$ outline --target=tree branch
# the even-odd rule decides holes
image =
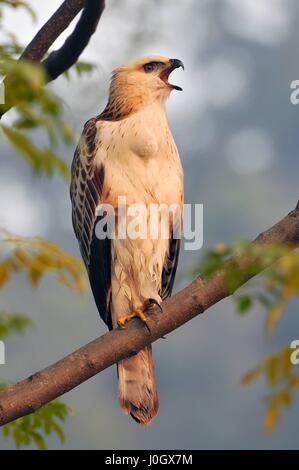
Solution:
[[[77,61],[89,42],[96,29],[105,7],[105,0],[65,0],[62,4],[47,22],[39,31],[24,51],[19,60],[28,60],[32,62],[42,63],[46,73],[49,82],[57,78],[77,62]],[[73,32],[66,40],[59,50],[53,52],[43,61],[41,61],[44,56],[51,46],[60,35],[69,25],[82,8],[84,8],[81,16]],[[8,102],[0,107],[0,119],[15,103]],[[12,77],[7,77],[4,81],[5,89],[9,89],[10,82]]]
[[[205,280],[199,277],[188,286],[172,297],[163,302],[163,314],[158,308],[154,309],[148,320],[148,323],[151,333],[137,320],[130,321],[125,330],[114,330],[98,338],[52,365],[38,372],[26,379],[5,389],[0,391],[0,426],[32,412],[54,399],[71,390],[83,382],[117,362],[137,352],[144,347],[171,332],[231,294],[226,291],[224,283],[224,273],[219,271],[211,279]],[[295,210],[271,228],[259,235],[253,243],[257,245],[276,244],[287,244],[297,248],[299,244],[299,203]],[[241,286],[253,276],[248,274],[248,267],[254,265],[254,261],[251,257],[233,257],[233,261],[239,263],[244,269],[244,278],[240,282]]]
[[[55,41],[68,26],[86,4],[86,0],[65,0],[62,4],[51,17],[38,32],[22,53],[20,59],[28,60],[34,62],[40,62],[49,49]]]
[[[47,75],[50,81],[55,79],[77,62],[81,54],[88,44],[91,37],[97,29],[97,26],[105,7],[105,0],[86,0],[86,5],[78,22],[73,32],[66,40],[62,47],[58,50],[50,54],[42,63],[47,73]]]

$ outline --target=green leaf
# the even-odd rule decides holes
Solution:
[[[3,437],[13,439],[17,447],[32,445],[35,445],[38,449],[43,450],[47,448],[45,437],[55,433],[61,442],[63,443],[65,439],[64,433],[60,423],[64,422],[68,416],[72,415],[73,409],[59,400],[54,401],[49,403],[35,412],[27,416],[18,419],[2,427]]]
[[[32,238],[20,237],[4,232],[6,234],[2,237],[2,241],[10,245],[10,254],[6,257],[2,263],[0,258],[0,275],[1,273],[1,267],[5,266],[7,272],[10,276],[15,273],[22,271],[26,273],[33,287],[35,287],[45,273],[54,272],[58,281],[59,282],[76,291],[83,292],[86,287],[86,276],[83,262],[65,252],[60,246],[41,238]]]
[[[80,76],[84,73],[90,74],[92,72],[96,69],[96,65],[95,64],[81,61],[78,61],[74,66],[74,68],[79,76]]]
[[[51,176],[55,170],[66,179],[69,175],[68,167],[65,162],[56,155],[49,149],[41,149],[37,148],[25,134],[15,129],[2,125],[1,127],[4,133],[14,147],[25,156],[25,157],[32,166],[35,173],[38,174],[46,174],[47,176]]]
[[[242,314],[248,312],[252,306],[253,304],[252,298],[248,295],[241,295],[243,296],[238,296],[236,299],[238,313]]]
[[[34,20],[35,22],[36,18],[36,14],[32,7],[26,2],[22,0],[1,0],[0,3],[1,5],[1,3],[11,7],[15,9],[21,7],[25,9],[30,15],[33,21]]]
[[[33,326],[32,320],[27,316],[16,313],[9,313],[0,311],[0,339],[3,339],[9,335],[14,333],[18,334],[22,334],[29,328]]]
[[[41,450],[46,450],[47,448],[45,441],[41,434],[37,433],[39,432],[31,431],[30,434],[30,436],[38,449]]]
[[[52,423],[52,428],[55,433],[56,433],[59,438],[62,444],[63,443],[65,442],[65,435],[62,428],[54,421]]]

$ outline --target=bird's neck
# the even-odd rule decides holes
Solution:
[[[147,102],[145,105],[142,101],[133,103],[129,101],[124,103],[122,100],[110,100],[110,98],[103,112],[99,116],[101,120],[112,121],[119,121],[124,119],[136,113],[149,108],[156,108],[159,113],[161,112],[166,114],[165,103],[161,101],[157,101]]]
[[[135,83],[131,84],[127,82],[125,88],[118,78],[114,78],[111,84],[108,102],[104,110],[100,115],[100,119],[110,121],[119,121],[128,117],[150,106],[158,107],[156,109],[165,113],[165,104],[167,96],[164,92],[158,91],[155,93],[142,89],[138,89]]]

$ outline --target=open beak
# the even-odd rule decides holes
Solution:
[[[178,59],[170,59],[169,61],[170,65],[165,69],[164,69],[160,75],[160,79],[163,81],[173,89],[180,91],[182,91],[182,88],[176,85],[170,84],[168,81],[169,76],[173,70],[182,67],[184,71],[184,65],[182,61]]]

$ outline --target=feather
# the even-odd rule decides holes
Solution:
[[[97,307],[102,318],[111,330],[112,326],[110,307],[111,287],[111,243],[109,239],[99,240],[95,234],[95,228],[99,218],[96,214],[96,209],[99,204],[103,203],[103,190],[105,174],[104,163],[95,163],[95,144],[97,136],[97,130],[96,123],[99,118],[91,118],[85,125],[81,139],[76,149],[72,166],[72,177],[70,194],[72,203],[72,217],[74,230],[78,240],[81,253],[88,272],[91,287]]]
[[[143,204],[146,208],[145,220],[149,220],[150,208],[152,204],[169,206],[175,204],[181,209],[183,202],[183,177],[179,155],[168,125],[164,102],[173,88],[164,78],[174,66],[176,61],[164,57],[154,56],[132,61],[114,71],[107,105],[102,113],[85,124],[82,136],[75,153],[72,168],[71,194],[73,226],[88,273],[92,290],[99,313],[110,329],[116,327],[120,319],[133,317],[137,312],[147,315],[146,306],[149,300],[159,303],[171,294],[178,262],[180,241],[174,237],[174,221],[169,221],[170,236],[157,238],[149,236],[144,238],[118,238],[101,240],[96,237],[95,228],[98,220],[96,209],[100,204],[110,204],[116,211],[119,196],[126,196],[126,208],[133,204]],[[118,364],[119,400],[123,410],[141,424],[148,424],[157,413],[159,405],[151,346],[147,347]],[[153,68],[153,74],[145,72]]]

